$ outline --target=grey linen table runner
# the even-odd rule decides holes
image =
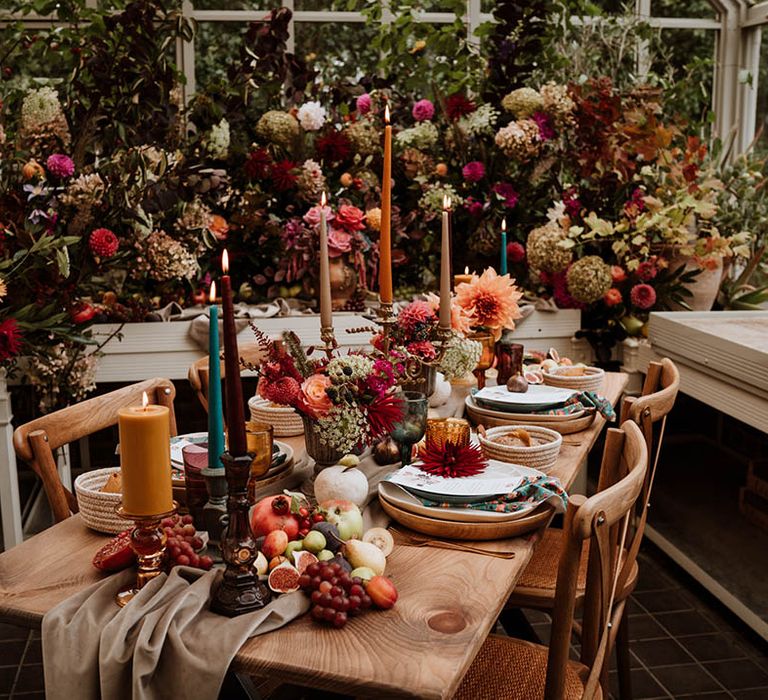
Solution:
[[[115,593],[135,580],[135,570],[120,572],[68,598],[45,615],[41,624],[46,700],[129,700],[149,700],[164,698],[216,698],[231,662],[239,648],[250,637],[277,629],[309,610],[309,599],[300,592],[281,595],[262,610],[231,619],[209,612],[209,603],[222,571],[201,572],[187,567],[175,567],[169,575],[162,574],[148,583],[126,607],[120,609],[114,601]]]

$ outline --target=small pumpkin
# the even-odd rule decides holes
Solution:
[[[43,177],[45,173],[43,168],[36,160],[32,159],[25,164],[22,169],[22,175],[25,180],[30,180]]]

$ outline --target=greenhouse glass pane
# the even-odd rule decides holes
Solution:
[[[768,30],[764,29],[761,45],[760,60],[760,68],[757,85],[758,90],[757,97],[756,134],[759,134],[759,138],[755,146],[755,153],[762,156],[768,156]]]
[[[295,53],[306,60],[317,70],[327,84],[340,79],[354,80],[375,70],[378,57],[377,52],[371,48],[371,43],[378,30],[363,23],[320,23],[296,22],[294,26],[295,36]]]
[[[707,0],[651,0],[651,13],[653,16],[666,17],[705,18],[710,19],[716,18],[717,14],[712,4]]]
[[[283,4],[280,0],[192,0],[193,5],[196,10],[268,10],[279,7]]]
[[[669,114],[674,113],[687,120],[694,129],[705,124],[712,105],[714,62],[718,32],[713,30],[665,29],[660,32],[656,40],[652,72],[658,76],[665,91]]]
[[[298,11],[361,11],[369,4],[367,0],[355,0],[352,4],[346,0],[294,0],[294,9]]]
[[[219,22],[213,23],[201,22],[198,27],[198,31],[195,41],[195,75],[198,85],[203,86],[212,81],[220,81],[226,78],[227,68],[232,60],[237,58],[248,26],[246,22]]]

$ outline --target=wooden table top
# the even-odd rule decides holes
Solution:
[[[512,560],[440,548],[397,546],[388,558],[387,573],[397,585],[400,600],[391,611],[372,611],[350,620],[344,629],[337,630],[314,624],[307,615],[272,633],[250,639],[235,656],[232,670],[260,675],[281,675],[286,681],[350,694],[389,697],[451,698],[531,556],[536,535],[482,544],[515,553]],[[76,515],[0,555],[0,621],[38,628],[45,613],[64,599],[103,577],[90,564],[94,552],[103,544],[105,537],[87,529]],[[566,437],[553,474],[569,487],[605,423],[599,415],[589,429]],[[616,405],[627,382],[626,374],[609,373],[602,394]]]

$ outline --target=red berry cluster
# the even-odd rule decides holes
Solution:
[[[310,564],[299,579],[299,585],[310,597],[313,604],[311,615],[314,620],[327,622],[339,629],[346,624],[349,615],[354,616],[371,607],[372,601],[365,591],[362,580],[358,577],[352,578],[339,562],[325,561]]]
[[[197,534],[191,515],[180,516],[176,515],[162,520],[161,525],[164,529],[167,538],[166,549],[169,569],[177,565],[190,566],[206,570],[212,569],[213,561],[210,556],[198,556],[197,551],[203,548],[203,541]]]
[[[297,515],[299,522],[299,530],[298,535],[302,538],[306,536],[314,524],[325,520],[324,514],[317,512],[310,513],[310,511],[305,507],[301,507]]]

